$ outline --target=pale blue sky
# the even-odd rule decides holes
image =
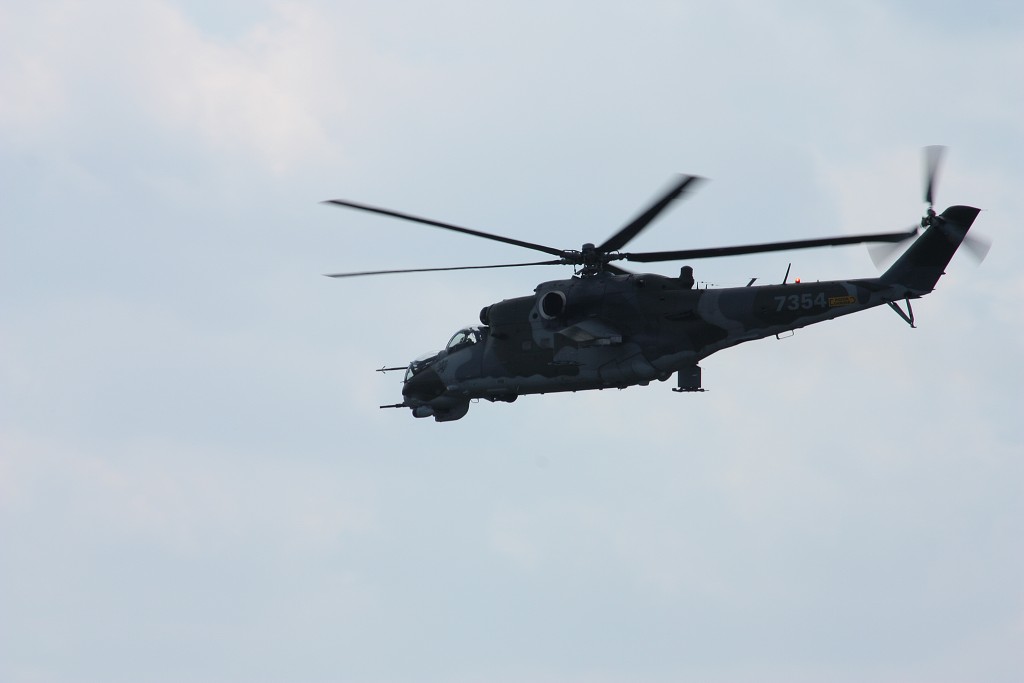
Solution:
[[[586,3],[68,2],[0,3],[0,679],[14,683],[529,681],[1018,681],[1024,678],[1024,473],[1021,424],[1024,171],[1024,12],[1011,3],[979,2],[969,10],[918,3]],[[635,242],[640,251],[908,228],[922,214],[921,146],[949,144],[937,202],[983,207],[975,228],[995,241],[982,267],[958,254],[936,292],[915,305],[919,330],[882,309],[723,352],[702,362],[707,394],[679,396],[666,383],[628,390],[523,398],[512,405],[473,404],[466,419],[445,425],[376,407],[400,399],[399,377],[372,372],[439,347],[484,306],[570,273],[537,269],[330,281],[322,272],[518,261],[532,256],[508,246],[319,205],[321,199],[344,197],[568,249],[610,236],[677,171],[711,178]],[[780,281],[788,263],[804,279],[867,277],[876,272],[863,248],[850,248],[694,262],[698,280],[724,285]]]

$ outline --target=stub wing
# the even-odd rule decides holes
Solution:
[[[560,330],[557,334],[565,338],[577,346],[602,345],[622,344],[622,333],[612,326],[605,322],[597,319],[588,319]]]

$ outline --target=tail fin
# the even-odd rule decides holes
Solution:
[[[947,209],[940,215],[931,219],[931,223],[925,231],[907,250],[881,277],[882,283],[903,285],[916,294],[925,294],[933,290],[945,268],[960,245],[977,216],[980,210],[970,206],[954,206]]]

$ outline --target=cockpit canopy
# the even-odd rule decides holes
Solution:
[[[441,352],[429,352],[418,357],[410,363],[405,373],[404,382],[408,382],[413,376],[417,374],[430,364]]]
[[[446,346],[446,350],[450,352],[462,347],[479,342],[482,336],[481,328],[477,326],[472,326],[461,329],[453,335]]]
[[[421,355],[410,363],[406,371],[404,381],[406,382],[431,364],[443,353],[450,353],[481,341],[484,328],[477,326],[472,326],[461,329],[452,336],[443,351],[433,352]]]

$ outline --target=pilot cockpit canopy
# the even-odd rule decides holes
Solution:
[[[453,335],[446,346],[446,350],[450,352],[459,348],[479,342],[482,336],[480,327],[472,326],[461,329]]]

